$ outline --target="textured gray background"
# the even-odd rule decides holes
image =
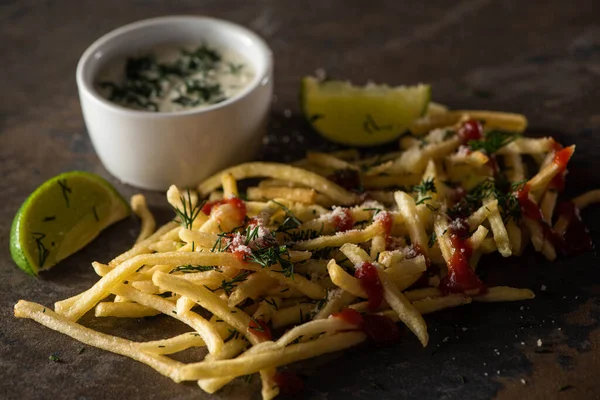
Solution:
[[[254,29],[271,44],[276,60],[276,94],[268,145],[263,149],[262,158],[284,160],[301,156],[306,149],[323,146],[298,115],[297,93],[300,77],[322,66],[333,75],[364,83],[369,79],[393,84],[432,82],[435,100],[457,107],[498,109],[526,113],[534,135],[553,134],[564,144],[577,143],[577,151],[569,170],[568,191],[574,194],[600,185],[597,137],[600,133],[600,5],[599,1],[493,1],[489,0],[412,2],[406,1],[116,1],[66,1],[4,0],[0,5],[0,205],[0,343],[0,399],[210,398],[192,384],[177,385],[136,362],[88,347],[79,355],[80,344],[31,322],[12,318],[12,305],[22,297],[49,305],[84,289],[97,280],[88,262],[108,260],[129,246],[138,227],[133,218],[107,230],[92,244],[38,280],[25,275],[13,265],[8,252],[8,232],[13,215],[26,196],[46,179],[66,170],[80,169],[98,173],[111,180],[125,196],[136,191],[115,181],[100,165],[85,131],[79,107],[74,76],[78,57],[93,40],[117,26],[147,17],[171,14],[203,14],[229,19]],[[549,264],[536,255],[530,254],[487,270],[489,281],[531,288],[539,295],[535,301],[519,304],[474,305],[429,316],[431,339],[428,349],[420,349],[410,334],[397,348],[363,348],[301,364],[299,372],[307,377],[305,397],[317,399],[340,398],[482,399],[491,398],[599,398],[600,312],[598,258],[590,254]],[[101,330],[137,339],[162,336],[152,329],[156,321],[91,321],[87,318],[83,321]],[[240,381],[218,393],[214,398],[257,398],[257,379],[250,386]],[[600,210],[596,208],[583,213],[596,243],[600,243]],[[165,219],[169,217],[161,194],[149,193],[150,204]],[[48,361],[50,354],[57,354],[63,362]],[[536,348],[540,337],[545,346]],[[172,323],[172,332],[182,328]]]

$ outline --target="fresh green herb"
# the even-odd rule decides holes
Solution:
[[[157,295],[158,296],[164,298],[168,298],[173,296],[172,292],[168,291],[166,292],[164,292]]]
[[[171,101],[187,107],[202,104],[215,104],[225,99],[223,92],[219,84],[209,82],[209,71],[220,68],[222,60],[219,52],[203,44],[194,50],[181,50],[181,58],[171,63],[159,63],[154,57],[149,55],[140,57],[128,58],[125,67],[125,79],[122,85],[108,81],[100,82],[100,87],[109,90],[108,97],[111,101],[152,111],[158,111],[158,105],[150,99],[154,97],[159,97],[163,95],[163,87],[171,84],[174,77],[182,79],[184,84],[179,96]],[[229,72],[236,75],[240,73],[244,65],[228,63]]]
[[[95,204],[92,208],[93,214],[96,221],[97,222],[99,222],[99,218]]]
[[[53,354],[49,356],[49,360],[55,362],[60,362],[61,360],[57,355]]]
[[[266,298],[262,298],[263,300],[264,301],[276,310],[279,310],[277,303],[272,297],[271,300],[269,300]]]
[[[214,266],[200,266],[186,265],[182,265],[175,268],[170,273],[177,272],[189,273],[194,272],[202,272],[214,270],[217,268]]]
[[[483,139],[479,140],[470,140],[468,143],[469,148],[474,151],[481,151],[489,155],[496,153],[499,149],[507,145],[515,140],[521,136],[517,133],[497,130],[494,130],[487,133]]]
[[[56,216],[48,216],[43,218],[42,222],[46,222],[53,221],[56,219]]]
[[[435,244],[437,240],[437,236],[434,230],[432,233],[432,234],[429,239],[428,246],[430,248],[432,248]]]
[[[244,67],[244,64],[240,64],[228,63],[228,66],[230,70],[229,72],[234,75],[238,75]]]
[[[424,179],[419,185],[414,185],[411,189],[411,191],[415,192],[420,196],[424,196],[431,192],[432,193],[437,193],[437,190],[434,182],[434,178]]]
[[[257,332],[265,332],[265,330],[258,320],[253,317],[251,317],[251,319],[254,323],[254,325],[249,327],[249,330],[253,330]]]
[[[428,203],[427,202],[426,206],[430,211],[434,212],[438,211],[440,207],[435,207],[432,205]]]
[[[221,284],[222,285],[214,289],[212,289],[205,285],[203,286],[212,292],[222,289],[229,296],[233,290],[237,285],[246,280],[251,273],[251,271],[246,271],[229,280],[222,280]]]
[[[270,201],[274,203],[280,207],[286,213],[286,217],[282,223],[278,228],[277,231],[281,232],[285,232],[299,227],[302,223],[294,214],[291,210],[282,204],[274,200]]]
[[[258,264],[263,268],[278,264],[281,266],[282,270],[274,272],[280,272],[284,274],[284,276],[293,278],[294,274],[294,265],[289,259],[289,252],[286,245],[276,245],[253,250],[251,254],[245,257],[245,261]],[[282,257],[287,255],[287,258]]]
[[[427,197],[420,198],[415,204],[417,205],[424,204],[425,201],[430,200],[433,198],[430,196],[425,196]]]
[[[498,200],[501,215],[504,221],[512,220],[519,221],[521,217],[521,209],[520,204],[515,194],[515,188],[519,188],[522,183],[518,182],[512,185],[505,176],[498,174],[496,178],[488,178],[482,182],[473,189],[458,203],[447,212],[452,217],[462,217],[469,215],[477,209],[482,206],[483,200],[490,197]]]
[[[374,211],[373,216],[373,217],[383,210],[379,208],[364,208],[361,210],[366,211]]]
[[[182,206],[182,210],[176,207],[172,207],[178,217],[179,217],[180,221],[186,229],[191,229],[193,224],[193,223],[199,214],[205,202],[205,201],[195,207],[193,206],[192,199],[190,193],[189,188],[187,188],[187,199],[185,196],[181,196],[180,199]]]
[[[85,351],[85,347],[81,347],[79,348],[77,353],[80,354],[81,354]]]
[[[240,338],[239,337],[239,331],[236,329],[232,329],[228,328],[228,332],[230,333],[228,337],[224,339],[225,344],[231,340]]]
[[[254,375],[253,374],[250,374],[242,376],[242,380],[246,383],[251,383],[252,380]]]

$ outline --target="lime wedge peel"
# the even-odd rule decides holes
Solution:
[[[24,271],[31,275],[36,275],[41,271],[49,269],[65,258],[79,250],[89,243],[105,228],[129,215],[131,210],[125,199],[103,178],[87,172],[75,171],[61,174],[43,183],[26,199],[16,214],[12,224],[10,236],[10,251],[14,262]]]
[[[313,77],[306,77],[302,80],[301,95],[301,102],[304,114],[314,129],[327,139],[342,144],[357,146],[372,146],[382,144],[396,139],[405,132],[409,125],[414,121],[426,113],[431,96],[431,89],[429,85],[421,84],[413,86],[391,87],[387,85],[381,85],[369,84],[363,87],[353,86],[350,82],[336,81],[320,81]]]

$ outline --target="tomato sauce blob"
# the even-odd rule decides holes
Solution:
[[[398,326],[393,320],[385,316],[368,314],[362,315],[353,309],[347,308],[333,315],[333,317],[340,318],[351,324],[352,324],[363,330],[372,341],[377,344],[390,344],[398,341],[400,337]]]
[[[267,341],[272,340],[272,336],[269,328],[266,322],[262,320],[258,319],[252,319],[249,324],[248,328],[256,337],[262,341]]]
[[[451,259],[448,262],[448,273],[441,281],[439,287],[444,294],[457,293],[482,294],[487,290],[485,286],[481,281],[469,264],[469,260],[472,254],[472,249],[469,243],[466,239],[469,233],[467,219],[460,219],[456,218],[450,225],[450,239],[452,244],[453,252]]]
[[[360,282],[361,286],[368,296],[368,307],[370,311],[375,311],[380,307],[383,301],[383,288],[378,273],[377,269],[371,262],[364,262],[355,269],[355,276]]]
[[[219,206],[224,204],[228,204],[232,206],[235,211],[235,217],[240,223],[244,221],[247,212],[245,202],[237,197],[233,197],[228,199],[213,201],[206,202],[202,208],[202,212],[207,215],[210,215],[215,206]]]
[[[483,136],[483,128],[480,122],[475,120],[468,120],[463,123],[458,130],[458,135],[461,140],[462,144],[466,145],[469,141],[474,140],[480,140]]]
[[[331,218],[337,232],[344,232],[352,229],[354,225],[354,220],[349,210],[345,209],[339,208],[333,214]]]

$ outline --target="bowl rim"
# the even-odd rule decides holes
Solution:
[[[271,80],[273,69],[273,53],[266,41],[253,31],[243,26],[227,20],[201,15],[170,15],[136,21],[116,28],[96,39],[84,52],[78,62],[76,70],[76,82],[79,89],[92,99],[96,105],[106,108],[113,112],[148,118],[163,118],[182,117],[207,113],[227,107],[242,100],[261,86],[265,84],[265,79]],[[84,79],[84,73],[94,59],[94,54],[100,46],[123,35],[136,30],[168,23],[188,22],[203,23],[207,21],[218,25],[220,29],[224,29],[237,31],[250,38],[251,41],[257,43],[259,51],[265,62],[265,70],[263,74],[256,74],[252,82],[238,93],[222,102],[205,107],[199,107],[176,111],[164,112],[152,112],[124,107],[105,98],[93,87],[93,79]]]

